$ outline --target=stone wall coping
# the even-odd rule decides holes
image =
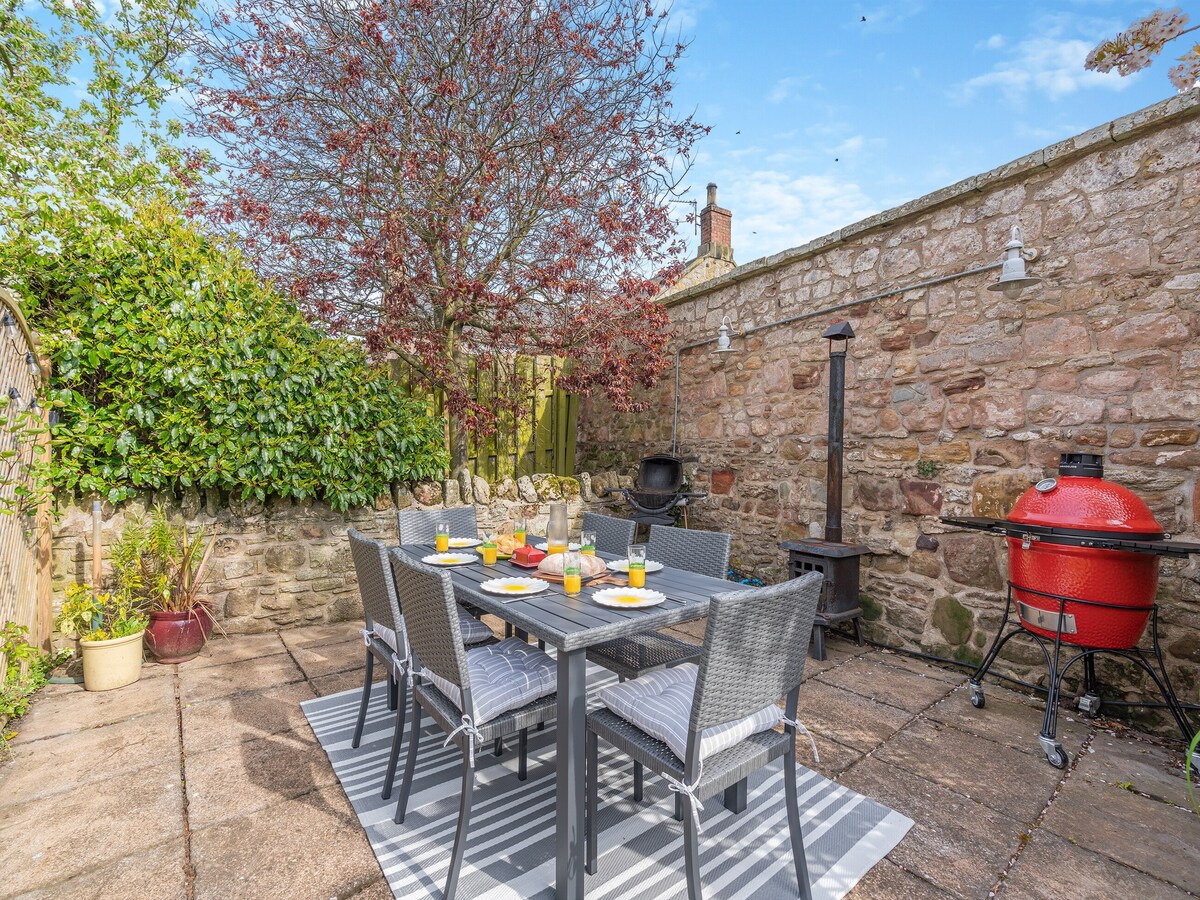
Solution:
[[[1119,143],[1200,113],[1200,87],[1171,97],[977,175],[972,176],[896,207],[878,213],[796,247],[746,263],[725,274],[671,294],[660,301],[664,307],[674,307],[701,297],[709,293],[758,276],[846,243],[864,233],[889,227],[937,208],[961,201],[966,196],[988,192],[1035,171],[1060,167],[1096,150],[1098,145]]]

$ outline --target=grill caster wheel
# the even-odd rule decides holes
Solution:
[[[983,709],[986,704],[985,698],[981,686],[973,684],[969,684],[970,694],[970,701],[973,707],[977,709]]]
[[[1050,752],[1046,752],[1046,757],[1049,764],[1057,769],[1065,769],[1069,760],[1069,758],[1064,749],[1061,745],[1055,745],[1054,749]]]

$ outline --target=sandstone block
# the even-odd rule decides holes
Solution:
[[[960,440],[939,444],[935,444],[924,447],[921,451],[921,458],[935,462],[944,463],[957,463],[969,461],[971,455],[969,443],[965,440]]]
[[[452,507],[460,505],[463,501],[461,493],[461,488],[459,480],[455,478],[451,478],[442,483],[442,490],[443,502],[446,507]],[[470,502],[469,495],[465,502]]]
[[[867,475],[860,475],[857,480],[857,500],[865,509],[878,511],[897,512],[904,508],[904,500],[897,479]]]
[[[1000,472],[979,477],[972,486],[972,514],[980,517],[1005,518],[1017,500],[1031,484],[1030,478],[1019,473]]]
[[[904,512],[913,515],[926,515],[935,516],[940,515],[943,497],[942,486],[936,482],[907,480],[901,480],[900,486],[904,499]]]
[[[289,545],[271,547],[265,551],[264,558],[264,564],[268,572],[283,573],[292,573],[301,568],[306,560],[305,548],[301,546]]]
[[[533,481],[527,476],[520,476],[517,480],[517,487],[519,495],[521,501],[527,503],[536,503],[538,500],[538,492],[534,485]]]
[[[442,504],[443,494],[442,486],[439,483],[430,481],[422,481],[414,485],[412,493],[417,502],[424,506],[435,506]]]
[[[1144,446],[1194,445],[1200,437],[1200,430],[1193,428],[1148,429],[1143,435],[1140,443]]]
[[[945,535],[941,540],[943,559],[949,578],[957,583],[985,590],[999,591],[1003,584],[997,562],[997,540],[987,535]]]
[[[472,493],[474,502],[484,504],[490,503],[491,499],[491,490],[487,480],[480,476],[476,475],[471,479],[472,489]]]

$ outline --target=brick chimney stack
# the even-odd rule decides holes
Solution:
[[[717,206],[717,185],[711,182],[707,186],[707,205],[700,211],[700,246],[696,258],[709,257],[730,261],[734,258],[731,243],[731,211]]]

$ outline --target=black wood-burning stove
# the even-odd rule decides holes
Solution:
[[[865,545],[843,543],[842,538],[843,441],[845,396],[845,365],[848,341],[855,336],[849,322],[838,322],[831,325],[823,334],[830,342],[827,484],[826,518],[824,540],[802,540],[783,542],[781,547],[789,552],[789,577],[794,578],[813,571],[824,572],[825,579],[813,632],[811,656],[819,660],[825,659],[825,628],[850,619],[853,623],[856,640],[861,643],[860,619],[863,612],[859,597],[860,557],[869,551]]]

